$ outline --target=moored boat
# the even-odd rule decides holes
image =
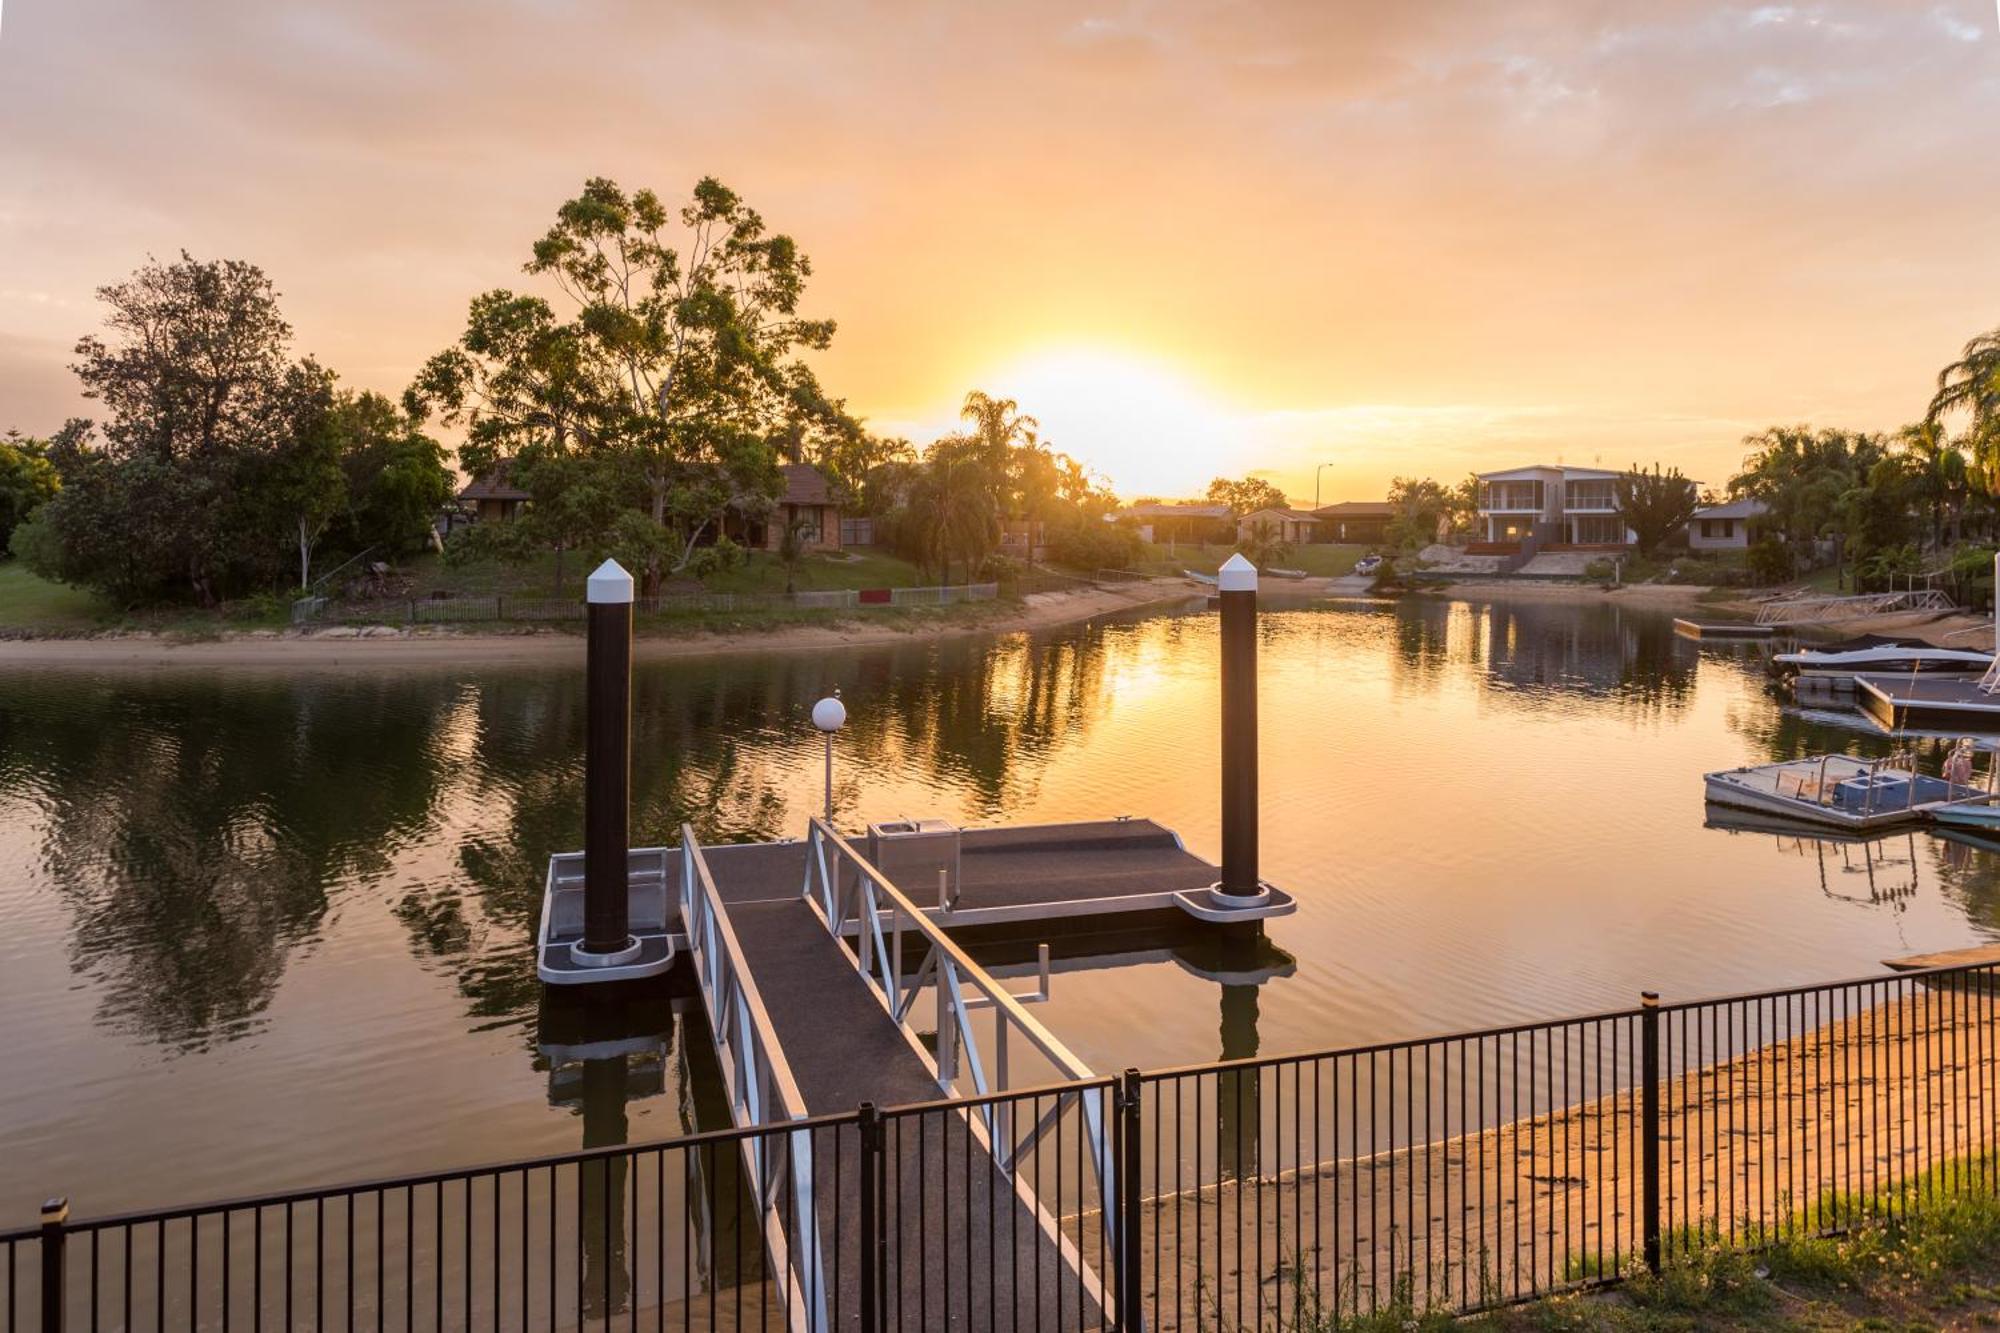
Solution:
[[[1987,670],[1993,663],[1993,653],[1967,649],[1954,649],[1872,636],[1774,655],[1771,669],[1779,675],[1818,675],[1854,676],[1860,674],[1928,675],[1957,673],[1976,674]]]

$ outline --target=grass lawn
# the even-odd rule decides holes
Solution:
[[[916,586],[926,583],[915,564],[870,548],[856,548],[837,556],[822,554],[808,555],[795,570],[794,585],[800,591]],[[746,564],[705,578],[704,587],[711,592],[760,593],[784,593],[787,584],[784,566],[775,556],[765,552],[752,552]],[[961,569],[953,570],[953,582],[965,582],[965,575]]]
[[[1212,575],[1234,551],[1234,546],[1220,544],[1196,545],[1180,543],[1171,548],[1165,545],[1144,545],[1137,568],[1148,573],[1173,574],[1185,569]],[[1280,568],[1303,569],[1310,576],[1329,577],[1349,574],[1359,559],[1374,548],[1363,544],[1318,543],[1292,547],[1290,553],[1272,562]]]
[[[93,627],[106,611],[94,594],[42,579],[29,571],[16,559],[0,560],[0,629],[38,629],[71,630]]]
[[[1842,1236],[1817,1238],[1802,1224],[1797,1237],[1754,1252],[1717,1243],[1665,1268],[1660,1276],[1643,1275],[1602,1292],[1549,1298],[1471,1318],[1455,1319],[1414,1310],[1407,1304],[1356,1318],[1309,1311],[1296,1327],[1318,1333],[1403,1330],[1610,1333],[1679,1333],[1683,1330],[1919,1330],[2000,1327],[2000,1198],[1973,1183],[1992,1180],[1993,1160],[1942,1167],[1895,1193],[1893,1213],[1888,1195],[1860,1202],[1866,1220]],[[1684,1237],[1670,1237],[1666,1249],[1676,1253]]]
[[[590,562],[582,554],[569,553],[562,563],[561,593],[557,592],[557,559],[551,552],[520,562],[482,561],[449,566],[436,554],[426,553],[403,564],[401,572],[412,581],[411,595],[422,599],[440,591],[462,596],[581,597]],[[862,548],[837,556],[813,553],[800,562],[795,574],[795,586],[801,590],[824,590],[917,585],[923,581],[915,564],[870,549]],[[774,555],[760,551],[750,553],[746,563],[702,580],[707,592],[780,593],[785,591],[786,571]],[[963,575],[954,571],[955,580],[963,582]]]

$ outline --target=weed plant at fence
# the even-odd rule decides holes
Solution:
[[[1983,965],[1801,987],[1283,1057],[1211,1064],[737,1131],[221,1204],[48,1224],[0,1236],[0,1327],[94,1329],[353,1325],[383,1329],[778,1328],[1314,1328],[1378,1311],[1470,1311],[1697,1261],[1716,1246],[1761,1247],[1921,1211],[1942,1199],[1993,1192],[2000,1131],[1995,968]]]

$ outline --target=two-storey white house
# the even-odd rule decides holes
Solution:
[[[1484,544],[1514,547],[1534,536],[1545,546],[1625,546],[1634,539],[1621,518],[1617,497],[1617,471],[1588,468],[1537,465],[1480,474],[1479,535]]]

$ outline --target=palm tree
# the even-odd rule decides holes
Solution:
[[[1239,539],[1236,549],[1262,571],[1270,563],[1285,557],[1290,551],[1289,545],[1280,539],[1277,527],[1270,520],[1258,519],[1251,523]]]
[[[992,549],[998,540],[999,514],[993,486],[977,442],[963,437],[948,437],[933,444],[925,462],[911,486],[906,503],[909,518],[917,530],[926,567],[934,557],[941,571],[941,582],[948,583],[953,554],[963,555],[970,572]]]
[[[975,389],[967,394],[961,409],[961,418],[972,425],[969,435],[962,438],[971,443],[993,486],[1010,492],[998,500],[1010,517],[1020,517],[1015,472],[1017,447],[1032,450],[1038,445],[1039,422],[1034,417],[1021,413],[1017,401],[1010,398],[997,398]]]
[[[1970,414],[1970,426],[1966,436],[1974,460],[1988,476],[2000,475],[2000,328],[1974,337],[1965,345],[1959,359],[1946,366],[1938,375],[1938,387],[1927,413],[1926,424],[1936,425],[1943,416],[1962,410]]]

